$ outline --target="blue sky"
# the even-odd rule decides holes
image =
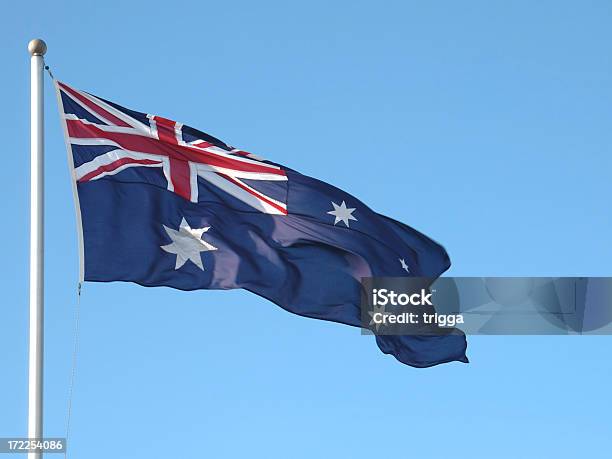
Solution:
[[[469,2],[115,2],[12,2],[3,6],[1,24],[3,166],[0,170],[3,196],[0,333],[0,436],[25,435],[27,406],[27,293],[29,121],[29,38],[43,37],[49,45],[47,61],[59,79],[132,108],[183,121],[239,146],[346,189],[376,209],[418,228],[443,243],[452,257],[451,275],[611,275],[612,116],[612,6],[606,1],[568,2],[559,1]],[[81,337],[73,408],[71,457],[79,458],[255,457],[259,458],[396,457],[608,457],[612,372],[611,337],[470,337],[470,365],[451,364],[425,370],[409,368],[380,353],[372,339],[349,327],[296,317],[247,292],[186,292],[118,284],[85,284],[82,298]],[[46,332],[45,431],[50,436],[64,435],[77,278],[77,256],[74,211],[63,142],[52,87],[46,80]]]

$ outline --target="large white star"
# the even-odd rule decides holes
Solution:
[[[202,270],[204,269],[200,253],[206,251],[218,250],[217,248],[201,239],[203,234],[208,231],[211,227],[198,228],[191,228],[183,217],[178,231],[163,225],[165,230],[172,241],[173,242],[160,248],[169,253],[176,254],[176,258],[175,271],[180,268],[189,260],[193,262],[196,266]]]
[[[405,259],[400,258],[399,260],[401,264],[402,269],[403,269],[408,273],[410,273],[410,270],[408,265],[406,264]]]
[[[335,216],[334,226],[341,221],[349,228],[349,220],[358,221],[352,214],[355,210],[355,208],[347,208],[344,200],[340,206],[335,203],[331,202],[334,208],[332,211],[329,211],[326,213]]]

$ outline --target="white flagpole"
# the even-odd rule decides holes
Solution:
[[[28,435],[29,439],[42,439],[43,433],[43,327],[44,297],[44,232],[43,228],[44,210],[44,160],[43,156],[44,148],[44,97],[43,79],[44,65],[43,56],[47,49],[45,42],[39,39],[34,39],[28,43],[28,50],[31,56],[31,148],[30,171],[30,275],[29,308],[30,317],[29,330],[29,358]],[[41,451],[28,452],[28,459],[40,459],[42,455]]]

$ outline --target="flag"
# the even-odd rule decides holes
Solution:
[[[443,247],[412,228],[376,213],[355,197],[331,185],[225,143],[194,128],[160,116],[138,112],[56,81],[56,88],[68,153],[68,159],[74,186],[81,257],[80,280],[101,282],[126,281],[148,286],[166,286],[184,290],[207,289],[247,289],[298,315],[360,327],[360,279],[366,277],[420,276],[437,277],[451,265]],[[408,365],[423,367],[456,360],[465,362],[466,339],[460,332],[441,336],[376,336],[379,349]]]

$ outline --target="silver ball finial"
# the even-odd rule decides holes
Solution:
[[[47,46],[45,42],[41,39],[34,39],[29,42],[28,46],[28,50],[31,56],[41,56],[45,54],[47,50]]]

